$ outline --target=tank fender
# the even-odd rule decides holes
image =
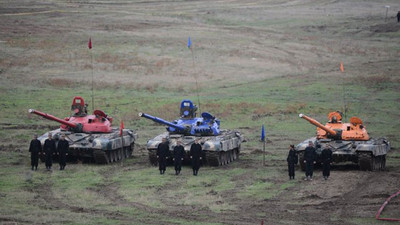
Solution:
[[[308,148],[308,142],[311,141],[313,142],[314,146],[318,146],[316,145],[319,144],[316,139],[315,137],[308,139],[298,144],[295,148],[297,151],[304,151],[307,146]]]
[[[103,138],[95,138],[92,143],[92,147],[93,149],[97,149],[105,151],[105,150],[109,150],[113,149],[112,146],[112,142],[110,140]]]
[[[206,141],[203,145],[203,150],[212,151],[220,151],[221,149],[221,144],[220,142],[212,141]]]
[[[382,155],[386,155],[388,150],[387,147],[387,145],[383,144],[378,145],[368,144],[361,144],[356,147],[356,152],[370,152],[372,155],[377,156]]]

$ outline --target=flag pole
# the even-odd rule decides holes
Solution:
[[[124,132],[124,127],[122,119],[121,121],[120,132],[121,142],[121,146],[122,154],[125,156],[126,155],[124,151],[124,136],[123,138]],[[123,160],[121,160],[121,167],[123,164]]]
[[[91,51],[90,50],[91,54],[91,58],[92,70],[92,77],[91,86],[91,90],[92,94],[91,92],[92,104],[92,112],[94,112],[94,73],[93,69],[94,71],[93,64],[93,56]]]
[[[93,59],[93,55],[91,49],[92,49],[92,45],[91,38],[89,38],[88,46],[91,58],[92,75],[91,87],[91,91],[92,105],[92,113],[94,110],[94,72]]]
[[[191,40],[189,36],[188,43],[188,47],[191,51],[192,59],[192,65],[194,73],[195,82],[196,86],[197,99],[198,99],[199,110],[201,113],[201,107],[199,95],[199,89],[198,84],[196,71],[195,67],[194,52],[194,51],[191,45]]]
[[[342,89],[343,99],[343,108],[344,114],[343,121],[346,121],[347,108],[346,104],[346,100],[345,96],[346,98],[345,89],[345,75],[344,70],[343,61],[341,61],[340,69],[343,74],[342,82],[342,86],[343,90]]]
[[[263,143],[263,166],[265,166],[265,128],[263,123],[262,127],[261,136],[261,140]]]
[[[265,166],[265,139],[264,137],[263,144],[263,166]]]

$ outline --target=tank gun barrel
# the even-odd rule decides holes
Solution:
[[[163,124],[166,125],[170,127],[172,127],[180,131],[185,131],[186,129],[185,127],[181,126],[175,124],[160,118],[156,117],[143,113],[139,113],[139,116],[142,117],[149,119],[157,123]]]
[[[55,121],[62,124],[72,128],[77,128],[78,126],[77,124],[73,123],[67,121],[54,116],[49,114],[38,111],[33,109],[29,109],[29,113],[38,115],[50,120]]]
[[[334,136],[338,135],[336,131],[332,129],[327,127],[320,123],[316,120],[303,114],[299,114],[299,117],[304,119],[308,121],[312,124],[322,129],[328,133]]]

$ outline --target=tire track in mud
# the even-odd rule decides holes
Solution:
[[[129,221],[137,219],[133,217],[127,218],[126,219],[126,215],[122,214],[123,213],[99,209],[95,209],[76,206],[71,205],[64,202],[60,199],[54,196],[53,190],[53,186],[52,182],[48,182],[38,185],[32,188],[27,188],[27,191],[35,193],[35,199],[42,199],[51,206],[47,206],[39,205],[40,208],[51,209],[66,209],[72,212],[77,213],[81,213],[95,215],[102,215],[109,219],[116,219],[120,220],[124,218]],[[32,203],[35,204],[35,202]]]
[[[110,183],[110,185],[102,185],[92,190],[101,196],[109,200],[113,205],[117,206],[132,207],[151,214],[163,215],[162,217],[182,219],[190,221],[203,222],[220,222],[230,224],[244,225],[251,224],[257,224],[262,220],[256,219],[252,216],[248,216],[238,213],[216,213],[209,210],[208,208],[187,206],[174,204],[173,200],[169,200],[167,194],[162,190],[169,190],[169,188],[173,188],[180,184],[176,183],[173,183],[158,189],[156,193],[161,195],[162,202],[166,206],[163,208],[156,208],[137,202],[133,202],[125,199],[122,195],[118,194],[119,186],[112,182],[113,175],[119,167],[115,167],[102,174],[106,183]],[[147,168],[147,160],[144,166],[143,162],[139,162],[140,166],[137,168],[129,168],[128,170],[134,169]]]

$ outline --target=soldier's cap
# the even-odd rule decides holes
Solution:
[[[291,148],[294,148],[294,145],[290,145]]]

